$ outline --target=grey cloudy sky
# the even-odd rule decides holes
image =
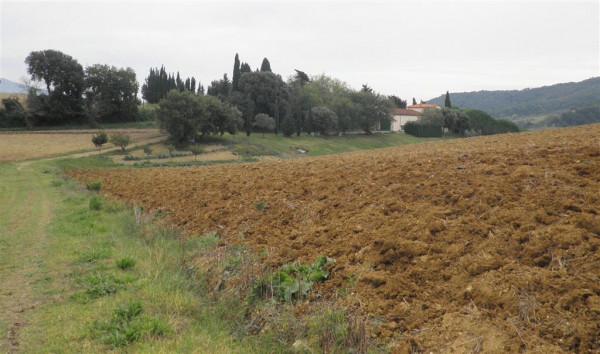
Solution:
[[[31,50],[58,49],[75,57],[83,65],[102,63],[135,68],[141,83],[150,67],[165,64],[169,71],[180,71],[183,76],[193,75],[205,84],[231,71],[235,52],[253,67],[259,66],[263,57],[268,57],[274,71],[286,78],[297,68],[312,74],[325,73],[347,82],[355,88],[366,82],[381,93],[428,99],[448,90],[455,92],[488,89],[517,89],[569,81],[577,81],[600,75],[599,20],[599,1],[413,1],[380,2],[300,1],[140,2],[89,2],[85,1],[41,2],[0,0],[0,77],[19,80],[26,75],[24,59]]]

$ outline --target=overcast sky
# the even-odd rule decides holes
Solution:
[[[600,10],[598,1],[439,1],[388,2],[292,1],[149,2],[132,1],[108,2],[29,2],[0,0],[0,76],[19,82],[26,74],[24,59],[32,50],[57,49],[73,56],[84,66],[97,63],[134,67],[141,85],[150,67],[164,64],[169,71],[179,71],[184,76],[193,75],[205,85],[227,72],[230,77],[235,53],[254,68],[259,66],[263,57],[268,57],[273,70],[286,78],[297,68],[312,75],[324,73],[347,82],[355,88],[366,82],[378,91],[407,98],[428,99],[448,90],[452,92],[492,89],[516,89],[584,79],[600,75]]]

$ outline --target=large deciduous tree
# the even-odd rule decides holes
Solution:
[[[289,98],[289,94],[287,86],[280,76],[270,72],[251,72],[242,74],[239,85],[240,93],[244,100],[249,100],[253,103],[251,105],[246,102],[246,106],[252,106],[253,110],[253,115],[244,115],[245,120],[253,119],[256,114],[261,113],[267,114],[275,119],[275,131],[278,132],[281,124],[281,118],[285,112]],[[245,127],[252,127],[251,122],[246,121]]]
[[[86,68],[86,76],[85,80],[86,86],[85,96],[87,112],[91,120],[100,123],[124,121],[134,121],[137,117],[139,100],[137,99],[138,85],[135,72],[131,68],[121,69],[111,66],[98,64]]]
[[[31,90],[28,106],[36,123],[44,125],[63,124],[82,121],[84,117],[84,110],[83,93],[85,84],[83,67],[72,57],[59,51],[54,50],[32,51],[25,60],[27,71],[34,82],[44,82],[47,92],[41,92],[37,90]]]

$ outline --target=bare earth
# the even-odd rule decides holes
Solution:
[[[369,317],[373,335],[391,343],[398,352],[575,352],[600,352],[600,124],[576,128],[466,139],[299,160],[181,169],[142,169],[74,172],[74,176],[82,181],[101,180],[104,193],[155,210],[165,210],[171,221],[196,236],[216,229],[227,243],[245,245],[259,252],[267,251],[272,268],[295,260],[312,261],[322,254],[337,260],[331,278],[317,289],[321,296]],[[339,296],[339,290],[349,287],[353,296]]]

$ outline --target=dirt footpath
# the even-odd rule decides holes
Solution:
[[[370,317],[372,334],[389,341],[397,351],[474,352],[600,352],[600,125],[576,128],[466,139],[299,160],[188,169],[155,169],[84,172],[74,174],[81,180],[102,180],[105,193],[156,210],[167,211],[172,221],[194,235],[216,230],[230,243],[241,243],[259,251],[267,250],[272,267],[297,260],[311,261],[322,254],[336,259],[333,277],[317,290],[325,297]],[[354,296],[340,296],[341,289],[349,289]]]

